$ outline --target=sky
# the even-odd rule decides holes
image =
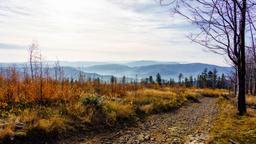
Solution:
[[[227,65],[225,60],[222,56],[211,53],[204,48],[192,42],[186,37],[197,30],[181,16],[173,16],[170,12],[170,8],[165,6],[161,6],[157,0],[0,0],[0,62],[22,62],[28,60],[28,48],[34,40],[37,42],[45,60],[85,61],[118,61],[141,60],[175,61],[180,62],[198,62],[221,65]]]

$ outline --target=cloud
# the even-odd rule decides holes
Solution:
[[[20,49],[25,48],[23,46],[19,45],[12,44],[10,43],[1,43],[0,41],[0,49]]]
[[[33,40],[37,40],[41,49],[43,50],[49,59],[54,59],[57,57],[65,59],[69,58],[71,60],[79,58],[78,60],[110,60],[114,59],[118,60],[127,59],[148,59],[165,60],[179,60],[184,59],[192,61],[190,52],[192,51],[200,55],[206,55],[210,58],[212,55],[204,53],[197,45],[193,44],[186,38],[187,34],[195,29],[182,18],[177,16],[173,17],[170,16],[169,8],[160,6],[157,0],[94,0],[92,1],[78,0],[9,0],[7,1],[0,1],[0,41],[10,45],[0,46],[9,48],[21,45],[28,45]],[[215,62],[208,58],[197,57],[192,59],[196,61],[204,61]],[[26,60],[21,55],[16,60]],[[2,55],[0,61],[7,59]]]

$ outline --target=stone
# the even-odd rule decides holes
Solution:
[[[150,140],[150,135],[147,135],[143,138],[146,140]]]
[[[172,144],[180,144],[180,143],[179,139],[175,139],[177,138],[173,139]]]
[[[152,141],[156,141],[154,140],[156,139],[151,137],[150,140]]]
[[[24,128],[24,124],[22,123],[16,123],[15,125],[15,129],[18,130],[23,129]]]

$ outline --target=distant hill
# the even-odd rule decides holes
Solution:
[[[169,62],[155,61],[146,60],[143,60],[139,61],[133,61],[125,63],[123,64],[128,66],[131,67],[147,66],[153,65],[164,64],[180,64],[177,62]]]
[[[110,75],[100,75],[96,73],[90,73],[82,71],[77,68],[73,67],[61,67],[64,73],[63,74],[64,78],[67,78],[77,80],[81,74],[85,79],[96,79],[98,78],[104,81],[109,81],[111,77]],[[25,69],[24,64],[20,65],[14,64],[9,65],[7,64],[1,65],[0,63],[1,72],[3,72],[2,74],[6,75],[5,70],[7,70],[9,66],[10,67],[15,66],[16,71],[20,74],[21,78],[23,77]],[[55,78],[55,74],[56,70],[54,67],[50,67],[46,68],[44,66],[43,71],[44,75],[46,75],[46,71],[48,71],[48,76],[52,78]],[[29,68],[26,69],[27,74],[31,75]],[[59,76],[59,71],[58,74]]]
[[[60,61],[60,65],[63,66],[65,77],[70,78],[74,78],[74,79],[78,78],[79,74],[83,74],[87,78],[92,78],[90,79],[99,78],[105,81],[109,81],[112,74],[113,75],[120,78],[123,76],[125,76],[130,80],[137,78],[145,78],[151,76],[155,77],[157,73],[161,74],[162,78],[167,79],[173,78],[177,80],[179,74],[181,73],[185,76],[196,76],[200,73],[206,68],[209,70],[216,68],[219,74],[229,74],[233,68],[229,67],[224,67],[215,65],[200,63],[191,63],[183,64],[176,62],[171,62],[149,61],[142,61],[120,62],[111,63],[107,62],[66,62]],[[0,63],[0,67],[14,66],[21,71],[26,63]],[[50,75],[54,77],[54,62],[46,62],[49,67]]]
[[[223,73],[226,74],[230,73],[232,69],[229,67],[222,67],[214,65],[205,64],[199,63],[191,63],[189,64],[173,64],[155,65],[139,67],[136,67],[135,69],[135,73],[139,73],[143,77],[150,75],[155,75],[158,73],[159,73],[165,78],[169,78],[171,77],[176,79],[181,72],[184,76],[196,76],[200,73],[206,68],[209,70],[213,70],[215,67],[220,75],[221,74]]]
[[[84,72],[76,68],[70,67],[62,67],[62,68],[64,72],[64,76],[65,78],[69,78],[78,79],[79,77],[79,75],[83,75],[85,78],[86,79],[90,79],[99,78],[103,77],[101,75],[94,73],[92,73]],[[49,68],[49,73],[51,77],[54,77],[55,75],[55,68]]]
[[[109,64],[109,62],[103,62],[87,61],[76,61],[72,62],[66,61],[59,61],[59,63],[61,66],[68,67],[85,67],[97,65]],[[47,61],[47,63],[51,66],[52,66],[56,65],[56,61]]]
[[[132,72],[133,68],[131,67],[125,66],[127,65],[115,64],[107,64],[105,65],[97,65],[89,67],[83,68],[82,70],[86,72],[91,72],[101,74],[108,75],[112,75],[119,76],[128,75],[129,72]]]
[[[125,65],[115,64],[99,65],[88,67],[83,69],[83,71],[88,72],[97,73],[103,75],[114,75],[120,77],[124,75],[126,76],[135,78],[136,76],[139,78],[143,78],[151,76],[155,76],[159,72],[163,78],[167,79],[172,78],[177,79],[178,75],[181,73],[185,76],[196,76],[200,73],[206,68],[209,70],[213,70],[215,67],[220,75],[222,73],[226,74],[230,73],[232,69],[229,67],[223,67],[215,65],[206,64],[200,63],[191,63],[189,64],[159,64],[142,66],[130,67]]]

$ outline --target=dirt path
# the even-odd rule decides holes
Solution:
[[[78,140],[72,140],[72,143],[89,144],[123,144],[150,144],[169,143],[173,144],[186,143],[204,143],[208,137],[209,130],[212,123],[217,113],[217,109],[216,104],[217,98],[209,98],[205,97],[205,98],[200,99],[200,102],[187,104],[183,106],[179,109],[173,112],[162,114],[153,115],[131,127],[127,127],[120,130],[110,132],[106,132],[98,134],[91,136],[83,137]]]

